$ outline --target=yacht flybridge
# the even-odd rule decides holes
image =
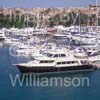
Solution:
[[[93,70],[94,68],[94,66],[88,64],[88,62],[87,64],[85,60],[80,60],[71,55],[65,53],[61,51],[59,52],[48,52],[47,54],[47,52],[42,55],[44,56],[34,58],[35,60],[27,62],[28,63],[22,63],[16,64],[16,65],[20,71],[20,72],[25,73],[33,73],[31,72],[35,73],[39,73],[50,72],[59,72],[72,71],[76,70],[74,71],[87,70]]]

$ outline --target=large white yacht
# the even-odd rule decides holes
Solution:
[[[71,56],[68,52],[66,55],[66,53],[61,51],[61,50],[58,51],[57,49],[56,52],[50,51],[43,54],[43,56],[38,57],[34,57],[34,60],[30,61],[26,63],[23,63],[15,64],[18,68],[20,71],[20,72],[25,73],[38,73],[53,72],[58,72],[69,71],[73,71],[88,70],[93,70],[94,68],[94,66],[88,64],[88,62],[87,64],[85,60],[81,60],[76,58],[72,55]]]

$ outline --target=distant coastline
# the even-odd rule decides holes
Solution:
[[[87,7],[72,7],[64,8],[58,7],[60,8],[32,8],[30,9],[26,8],[28,9],[22,8],[0,8],[0,28],[3,27],[8,27],[6,28],[13,27],[13,26],[19,28],[26,27],[28,23],[29,28],[30,27],[35,27],[37,23],[38,20],[39,24],[41,24],[48,27],[53,27],[51,26],[58,25],[69,26],[73,25],[73,18],[74,20],[76,17],[76,23],[75,21],[74,25],[78,26],[77,25],[88,26],[86,25],[95,26],[96,24],[96,6],[94,5],[90,5]],[[98,16],[99,18],[99,26],[100,24],[100,6],[98,6],[99,12]],[[79,19],[80,17],[80,21],[79,23]]]

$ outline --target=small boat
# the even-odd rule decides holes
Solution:
[[[82,49],[80,48],[78,48],[74,50],[74,56],[80,58],[84,58],[88,57],[87,53]]]
[[[33,47],[33,46],[21,43],[20,43],[17,50],[16,51],[17,54],[20,55],[28,56],[32,54],[36,51],[36,47]]]

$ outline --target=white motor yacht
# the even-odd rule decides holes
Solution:
[[[30,61],[26,63],[23,63],[15,64],[18,68],[20,71],[20,72],[25,73],[31,73],[31,72],[35,73],[39,73],[52,72],[58,72],[73,71],[88,70],[93,70],[94,68],[94,66],[90,65],[83,60],[80,60],[71,55],[67,53],[67,54],[64,52],[60,50],[58,52],[56,49],[56,52],[51,51],[50,53],[50,50],[47,54],[47,51],[43,56],[39,57],[36,57],[34,58],[35,60]]]

